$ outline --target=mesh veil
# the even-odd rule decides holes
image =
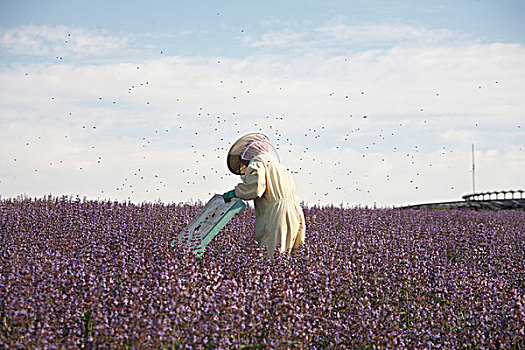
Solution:
[[[249,133],[251,134],[244,135],[233,144],[228,153],[227,160],[228,169],[233,173],[239,175],[243,175],[246,170],[246,165],[241,161],[244,160],[249,161],[256,156],[263,154],[268,154],[280,161],[277,151],[270,142],[268,137],[261,133]]]

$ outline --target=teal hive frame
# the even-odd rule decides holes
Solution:
[[[243,211],[246,206],[243,200],[234,197],[230,202],[225,203],[222,195],[215,194],[188,224],[184,229],[180,231],[177,238],[173,241],[172,246],[177,246],[190,248],[198,258],[204,253],[206,247],[219,232],[231,219],[235,215]]]

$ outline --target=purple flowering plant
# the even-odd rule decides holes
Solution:
[[[525,217],[524,211],[416,210],[324,207],[304,207],[307,224],[306,241],[295,254],[277,254],[270,260],[254,240],[254,210],[249,208],[233,218],[208,246],[201,259],[185,249],[174,249],[170,243],[200,209],[200,205],[95,201],[69,197],[46,197],[39,199],[2,199],[0,203],[0,348],[54,349],[73,348],[89,349],[104,348],[158,349],[277,348],[319,349],[330,348],[442,348],[446,349],[479,348],[524,349],[525,345]]]

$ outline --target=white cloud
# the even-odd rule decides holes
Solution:
[[[468,37],[445,28],[441,29],[429,29],[407,25],[373,24],[360,25],[356,26],[342,23],[336,23],[309,29],[293,29],[289,27],[279,31],[275,30],[264,33],[258,38],[247,36],[242,37],[243,42],[255,48],[278,49],[287,52],[292,51],[326,53],[337,51],[367,51],[374,48],[386,49],[398,46],[415,47],[423,45],[427,46],[445,44],[449,45],[467,42]]]
[[[272,32],[264,33],[259,40],[251,42],[250,45],[255,48],[266,47],[276,47],[281,48],[286,47],[295,46],[299,43],[304,44],[304,39],[308,39],[306,37],[307,33],[301,33],[289,29],[279,32]],[[249,36],[245,38],[251,39]]]
[[[129,36],[118,36],[110,35],[103,31],[94,31],[79,27],[74,27],[61,25],[53,26],[47,26],[26,25],[18,27],[0,30],[0,48],[6,52],[17,55],[44,56],[54,55],[59,57],[72,55],[76,57],[93,56],[101,56],[117,52],[119,50],[128,49],[129,40]]]
[[[323,47],[300,33],[289,31],[267,35],[262,48],[293,41],[319,49],[304,55],[283,55],[271,51],[240,58],[180,57],[170,56],[146,60],[128,58],[115,63],[89,64],[81,60],[68,63],[5,66],[0,67],[0,126],[3,131],[0,162],[10,165],[0,170],[0,193],[11,197],[24,192],[33,195],[71,193],[94,197],[145,200],[183,201],[190,198],[206,200],[210,193],[225,191],[239,180],[226,172],[225,155],[230,144],[241,134],[255,130],[266,132],[279,147],[283,164],[293,170],[301,198],[308,202],[386,205],[457,199],[470,190],[470,144],[474,142],[478,153],[480,190],[524,187],[523,112],[525,108],[525,47],[507,44],[443,46],[435,43],[450,34],[401,27],[392,37],[407,40],[428,36],[437,38],[432,45],[424,44],[363,51],[341,55],[317,54]],[[2,46],[26,52],[33,45],[42,53],[54,55],[71,28],[57,28],[38,37],[35,29],[2,36]],[[126,38],[109,37],[77,27],[85,39],[75,42],[77,55],[89,55],[127,47]],[[321,29],[318,34],[342,43],[353,35],[373,37],[372,27],[357,34],[345,26]],[[21,43],[10,45],[17,34]]]
[[[358,26],[354,26],[340,23],[341,24],[333,24],[316,28],[315,31],[324,37],[349,44],[359,44],[378,43],[389,44],[389,46],[394,46],[402,42],[414,45],[442,43],[446,40],[455,40],[459,35],[448,29],[444,29],[430,30],[425,28],[406,25],[370,24]]]

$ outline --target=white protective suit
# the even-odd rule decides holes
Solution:
[[[305,240],[305,221],[304,214],[300,205],[299,198],[291,174],[279,162],[274,148],[270,145],[270,149],[263,144],[263,147],[255,147],[260,150],[253,152],[253,147],[247,152],[250,159],[248,166],[243,170],[242,181],[235,188],[235,196],[245,200],[254,200],[256,216],[256,228],[255,237],[260,247],[267,246],[268,254],[271,258],[276,247],[280,244],[280,252],[294,250]],[[262,134],[254,134],[264,136],[269,145],[268,138]]]

